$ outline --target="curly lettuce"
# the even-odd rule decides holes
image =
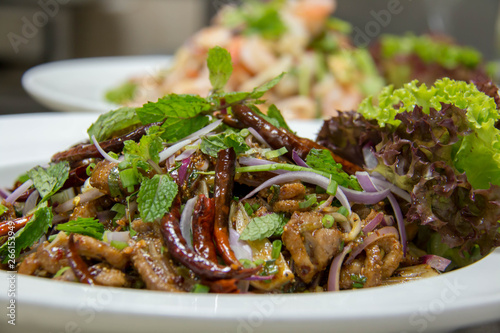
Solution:
[[[452,165],[460,172],[465,172],[471,185],[477,189],[487,189],[491,184],[500,185],[500,130],[494,126],[500,118],[500,113],[493,98],[478,90],[474,84],[444,78],[436,81],[434,85],[429,88],[424,84],[419,85],[418,80],[407,84],[403,88],[395,89],[391,86],[385,87],[378,97],[378,104],[374,103],[373,97],[369,97],[362,102],[358,110],[365,118],[377,120],[380,126],[392,125],[397,127],[402,121],[395,116],[404,112],[412,112],[418,105],[424,114],[429,114],[431,109],[440,110],[447,104],[466,111],[466,119],[470,132],[463,133],[453,148],[455,153],[452,157]]]

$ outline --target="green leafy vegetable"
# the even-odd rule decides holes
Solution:
[[[290,127],[289,127],[279,109],[278,109],[274,104],[270,105],[267,111],[267,116],[272,119],[273,119],[277,122],[278,126],[275,127],[281,128],[279,127],[284,128],[290,131],[292,131]]]
[[[230,27],[243,27],[243,34],[251,35],[252,34],[258,34],[264,38],[275,39],[280,37],[287,29],[279,13],[283,3],[281,0],[275,0],[266,2],[251,0],[246,2],[242,7],[227,11],[223,17],[223,22]]]
[[[227,50],[217,46],[210,49],[208,53],[207,64],[209,71],[209,77],[214,91],[218,91],[223,89],[230,77],[233,69],[231,60],[231,56]]]
[[[39,208],[34,213],[32,217],[23,228],[16,233],[12,241],[9,240],[0,247],[0,258],[3,258],[3,263],[6,263],[8,259],[9,249],[9,244],[15,245],[14,255],[17,258],[22,250],[31,246],[41,238],[48,230],[52,223],[53,214],[50,207],[39,205]]]
[[[283,227],[288,221],[283,214],[272,213],[261,217],[256,217],[250,220],[248,224],[241,234],[240,237],[241,240],[259,240],[270,237],[274,235],[279,237],[283,232]]]
[[[137,125],[141,124],[141,123],[136,113],[136,108],[122,107],[108,112],[99,116],[95,123],[93,123],[87,131],[90,139],[94,135],[99,142],[109,139],[115,135],[120,135],[128,131]]]
[[[328,175],[327,177],[337,182],[337,184],[342,186],[351,188],[357,190],[362,190],[355,176],[349,175],[342,170],[342,166],[340,163],[336,163],[331,154],[328,150],[311,149],[309,153],[306,158],[306,163],[312,168],[316,170],[322,171]]]
[[[29,177],[33,180],[34,185],[37,190],[42,198],[41,202],[46,201],[62,187],[69,176],[69,172],[70,168],[68,162],[64,161],[56,164],[52,164],[47,168],[45,169],[39,166],[32,169],[28,172]]]
[[[437,63],[448,69],[453,69],[459,65],[463,65],[470,68],[475,67],[480,64],[482,58],[480,52],[470,47],[457,46],[443,41],[438,40],[429,36],[416,36],[413,34],[409,33],[404,36],[384,35],[381,40],[382,55],[386,58],[392,58],[397,55],[404,55],[415,54],[426,63]]]
[[[132,82],[126,82],[119,86],[106,92],[105,98],[109,101],[113,103],[119,104],[123,104],[129,101],[133,100],[135,93],[137,89],[137,84]]]
[[[140,215],[144,222],[152,222],[164,216],[168,212],[175,197],[178,191],[178,186],[169,175],[155,175],[153,178],[144,180],[141,185],[137,199]]]
[[[75,220],[67,222],[68,223],[59,224],[55,227],[57,230],[64,231],[70,233],[76,233],[92,237],[102,241],[104,230],[104,225],[97,220],[93,218],[82,218],[80,217]]]
[[[8,209],[7,207],[2,204],[0,204],[0,216],[4,214]]]
[[[231,129],[229,129],[221,133],[208,137],[203,137],[200,146],[201,151],[205,154],[209,155],[216,158],[219,151],[230,147],[234,148],[236,154],[241,154],[250,149],[250,147],[246,144],[243,136]]]

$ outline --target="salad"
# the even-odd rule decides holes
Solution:
[[[437,275],[477,260],[499,245],[499,115],[496,102],[497,89],[489,83],[475,85],[449,80],[438,81],[431,89],[414,81],[402,89],[384,88],[376,103],[369,97],[359,107],[360,114],[344,113],[326,122],[316,142],[296,136],[288,127],[279,109],[273,104],[263,114],[257,106],[263,103],[262,97],[285,77],[283,73],[248,92],[224,92],[233,71],[231,56],[227,50],[216,47],[209,50],[207,62],[212,90],[208,96],[171,94],[137,108],[126,107],[101,115],[88,130],[89,141],[55,154],[48,165],[35,167],[19,178],[11,193],[3,191],[0,209],[0,257],[4,269],[15,269],[21,274],[86,284],[173,292],[260,293],[322,292],[366,288],[405,282]],[[481,163],[482,173],[477,174],[477,163]]]
[[[215,46],[224,47],[230,52],[233,60],[233,73],[226,85],[226,91],[248,91],[272,79],[282,72],[289,74],[265,94],[267,103],[259,106],[264,112],[270,104],[276,104],[286,119],[327,117],[337,110],[354,110],[364,97],[379,92],[384,85],[368,50],[354,47],[350,39],[351,25],[331,16],[336,6],[335,0],[274,0],[270,1],[248,0],[238,7],[228,5],[222,8],[210,26],[203,29],[190,38],[176,53],[171,67],[156,74],[134,78],[107,93],[106,97],[109,101],[122,105],[137,107],[170,93],[207,95],[211,89],[208,67],[205,62],[208,50]]]

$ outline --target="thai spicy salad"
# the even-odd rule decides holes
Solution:
[[[48,165],[33,168],[19,178],[11,192],[3,190],[0,208],[0,255],[4,269],[15,269],[21,274],[94,285],[179,292],[251,293],[281,293],[334,291],[394,284],[434,276],[475,262],[500,244],[500,140],[497,87],[488,82],[469,83],[443,79],[428,87],[415,81],[397,89],[387,87],[375,98],[367,98],[356,112],[345,112],[325,122],[316,142],[294,135],[276,106],[270,105],[265,114],[257,108],[265,92],[277,84],[284,74],[248,92],[223,92],[232,72],[231,56],[227,50],[215,46],[207,54],[212,89],[209,96],[171,94],[137,108],[123,108],[101,115],[88,130],[89,141],[55,154]]]

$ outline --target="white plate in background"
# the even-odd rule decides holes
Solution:
[[[15,279],[16,309],[16,326],[8,325],[5,309],[10,302],[8,272],[0,271],[0,307],[4,309],[0,324],[1,332],[159,332],[288,332],[420,332],[442,332],[465,326],[500,320],[500,248],[491,254],[473,265],[436,277],[396,286],[330,293],[311,294],[255,295],[176,294],[151,291],[96,287],[19,275]],[[8,116],[0,116],[0,131],[5,139],[0,141],[0,186],[10,186],[16,176],[34,165],[47,162],[52,154],[86,138],[86,130],[97,115],[76,113],[56,113]],[[311,131],[308,136],[314,137],[320,123],[297,122],[290,125],[295,129]]]
[[[47,63],[33,67],[24,73],[22,80],[23,87],[35,100],[49,109],[57,111],[73,111],[105,113],[120,106],[106,101],[105,96],[107,91],[120,85],[135,76],[154,75],[171,64],[172,56],[166,55],[149,55],[147,56],[131,56],[86,58],[72,59]]]

